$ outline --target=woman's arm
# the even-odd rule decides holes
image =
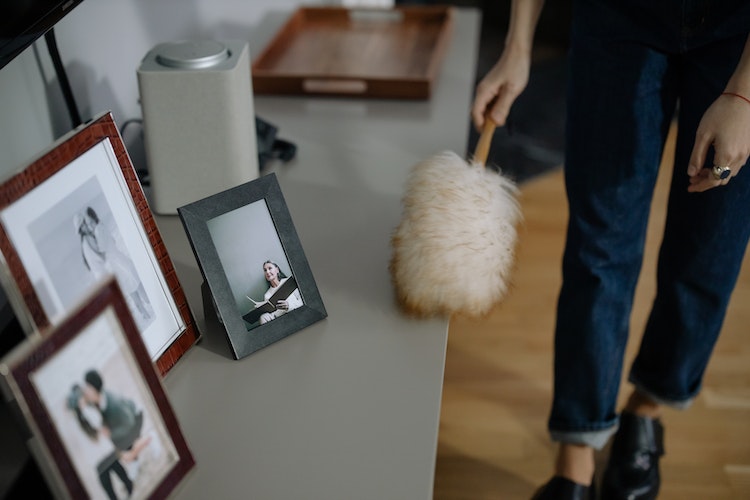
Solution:
[[[481,130],[490,105],[489,117],[499,126],[504,126],[512,104],[528,83],[534,34],[543,5],[545,0],[513,0],[511,6],[511,16],[504,48],[498,61],[477,85],[472,111],[472,118],[476,128]]]
[[[295,290],[287,299],[288,306],[290,310],[298,308],[303,305],[303,303],[300,294],[299,289],[295,289]]]
[[[730,167],[732,178],[737,175],[750,156],[750,37],[748,37],[740,60],[724,91],[705,112],[697,129],[694,147],[689,161],[688,170],[690,181],[688,192],[699,192],[719,186],[728,181],[716,180],[709,169],[703,168],[708,150],[712,145],[714,149],[714,165]]]

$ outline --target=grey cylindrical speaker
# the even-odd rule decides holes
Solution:
[[[144,125],[146,158],[151,181],[152,210],[162,214],[175,214],[179,207],[225,190],[258,177],[258,163],[249,51],[246,41],[215,41],[208,40],[165,43],[157,45],[147,53],[137,71]]]

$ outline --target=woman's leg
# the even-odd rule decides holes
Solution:
[[[602,483],[603,495],[614,500],[628,498],[655,499],[660,487],[658,460],[664,452],[662,426],[658,419],[662,402],[677,407],[686,407],[699,389],[704,370],[718,335],[730,295],[736,281],[750,233],[750,224],[745,216],[750,208],[750,177],[738,176],[728,185],[702,193],[688,193],[687,167],[699,121],[707,108],[721,94],[747,38],[743,36],[709,44],[680,54],[680,108],[677,144],[665,231],[659,258],[657,293],[639,352],[630,373],[630,380],[635,386],[621,417],[621,427],[614,440],[608,465]]]
[[[111,465],[111,470],[115,472],[122,482],[130,496],[132,494],[134,485],[132,481],[128,476],[127,473],[121,463],[117,460]]]
[[[664,238],[659,256],[657,293],[640,348],[630,373],[630,380],[640,392],[653,400],[679,407],[687,406],[700,389],[703,375],[721,328],[728,303],[739,273],[750,235],[750,170],[743,170],[726,185],[701,193],[688,193],[687,163],[693,146],[695,130],[705,110],[721,93],[738,60],[747,36],[743,35],[686,53],[681,100],[677,149]],[[706,165],[712,166],[710,155]]]
[[[588,12],[584,15],[574,15],[569,82],[565,177],[570,213],[563,267],[563,285],[559,297],[555,341],[555,391],[549,426],[553,438],[561,443],[601,448],[617,426],[616,405],[634,291],[641,266],[648,216],[664,143],[676,102],[676,90],[671,58],[640,42],[629,21],[621,20],[616,12]],[[564,446],[560,455],[580,456]],[[594,456],[590,448],[585,456]]]

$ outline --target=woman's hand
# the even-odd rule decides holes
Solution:
[[[690,179],[689,192],[700,192],[727,184],[731,179],[738,174],[750,155],[750,103],[735,95],[723,94],[709,107],[702,118],[696,133],[696,139],[689,163],[688,172]],[[728,167],[732,174],[723,180],[715,178],[710,168],[702,168],[710,145],[714,147],[714,166]]]
[[[485,117],[489,116],[498,126],[504,126],[511,107],[517,98],[526,87],[529,77],[531,58],[530,50],[518,49],[508,46],[503,52],[500,58],[490,71],[484,76],[477,86],[472,109],[472,119],[477,130],[481,130],[484,124]]]
[[[285,310],[289,310],[289,305],[287,300],[278,300],[276,304],[277,309]]]

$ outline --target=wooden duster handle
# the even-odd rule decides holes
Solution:
[[[482,132],[477,143],[474,154],[474,160],[484,166],[485,166],[489,153],[491,142],[497,125],[491,118],[486,117]]]

